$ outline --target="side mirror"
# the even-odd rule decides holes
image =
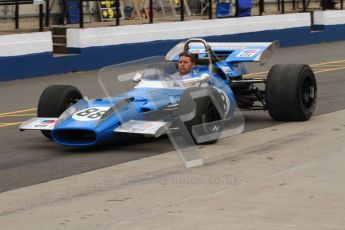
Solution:
[[[136,82],[138,82],[142,80],[143,79],[143,75],[140,73],[136,73],[134,77],[133,76],[133,81]]]

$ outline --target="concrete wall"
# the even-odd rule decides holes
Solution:
[[[26,55],[30,54],[45,53],[52,53],[53,49],[52,48],[52,32],[43,32],[41,33],[18,34],[12,35],[6,35],[0,36],[0,57],[8,57]]]
[[[329,10],[325,11],[318,11],[314,12],[314,24],[317,25],[323,26],[334,25],[341,25],[345,23],[345,10],[333,11],[335,10]]]
[[[192,37],[201,37],[211,42],[267,42],[279,40],[282,47],[345,40],[345,11],[317,12],[314,16],[315,22],[322,23],[323,29],[315,33],[310,31],[311,22],[309,13],[262,16],[242,18],[236,18],[192,21],[115,27],[109,27],[86,29],[68,29],[67,34],[68,49],[77,55],[53,57],[52,53],[50,33],[40,33],[42,38],[30,36],[39,36],[35,34],[27,35],[12,35],[8,37],[0,36],[0,81],[5,81],[30,77],[64,73],[74,71],[83,71],[95,69],[114,64],[155,55],[163,55],[179,41]],[[23,36],[20,40],[17,36]]]
[[[341,40],[345,40],[345,10],[327,10],[325,11],[320,11],[314,12],[314,24],[312,28],[317,31],[314,35],[318,37],[319,42],[337,41]]]
[[[297,14],[273,15],[259,17],[261,16],[238,18],[208,20],[199,20],[183,22],[179,22],[139,25],[134,25],[119,27],[107,27],[84,29],[67,29],[68,38],[67,43],[68,48],[82,48],[102,46],[107,46],[125,44],[147,42],[162,40],[171,40],[184,39],[192,37],[205,37],[246,33],[262,31],[309,27],[310,25],[310,17],[308,13]]]

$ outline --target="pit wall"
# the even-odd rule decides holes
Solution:
[[[314,12],[314,20],[313,27],[315,30],[319,30],[322,31],[330,37],[330,39],[339,40],[344,40],[345,18],[345,10],[341,10],[337,11],[320,11]]]
[[[76,55],[53,57],[52,48],[52,40],[50,32],[0,36],[0,81],[4,81],[49,75],[66,73],[74,71],[84,71],[102,68],[102,67],[145,57],[164,54],[180,41],[193,37],[201,37],[210,42],[266,42],[279,40],[282,47],[294,46],[334,41],[345,40],[345,11],[323,11],[314,13],[314,24],[318,23],[318,32],[311,31],[311,18],[309,13],[305,13],[236,18],[205,20],[138,25],[81,29],[67,29],[67,44],[69,52]]]

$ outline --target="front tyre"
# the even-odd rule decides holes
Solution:
[[[270,70],[267,78],[266,87],[266,99],[268,112],[273,119],[279,121],[304,121],[309,120],[315,110],[317,99],[317,83],[313,72],[310,66],[301,64],[290,64],[288,65],[274,65]]]
[[[78,88],[70,85],[53,85],[47,87],[43,92],[40,97],[37,110],[37,117],[58,117],[68,108],[74,104],[79,100],[82,99],[82,95]],[[41,130],[42,134],[47,137],[51,139],[51,131],[47,130]]]

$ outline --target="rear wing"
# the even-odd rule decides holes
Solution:
[[[216,59],[220,60],[224,60],[229,63],[248,62],[258,62],[262,65],[266,63],[273,55],[279,48],[279,41],[275,41],[273,42],[264,42],[242,43],[207,43]],[[184,44],[187,42],[181,42],[174,47],[168,52],[166,56],[166,60],[174,61],[178,61],[180,53],[184,51]],[[193,43],[188,46],[188,51],[194,54],[201,54],[206,52],[205,47],[197,43]]]
[[[230,63],[239,62],[258,62],[263,65],[268,61],[279,48],[279,41],[273,41],[275,42],[261,43],[208,43],[211,47],[212,51],[220,58],[226,56],[225,61]]]

